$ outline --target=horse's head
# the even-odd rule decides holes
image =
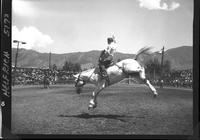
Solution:
[[[79,95],[80,93],[82,88],[85,84],[85,83],[81,77],[81,73],[79,73],[74,75],[73,75],[75,83],[76,91]]]

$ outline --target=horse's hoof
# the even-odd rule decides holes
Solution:
[[[159,94],[154,94],[153,98],[154,97],[155,99],[158,95]]]
[[[90,107],[89,105],[88,110],[93,110],[94,108],[95,107]]]
[[[88,108],[88,110],[89,110],[93,109],[97,107],[97,105],[94,105],[90,104]]]
[[[88,110],[92,110],[94,108],[92,107],[88,107]]]

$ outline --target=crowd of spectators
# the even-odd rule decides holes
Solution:
[[[43,84],[44,80],[46,77],[49,82],[49,84],[63,83],[67,83],[72,82],[72,72],[67,72],[60,70],[41,69],[33,68],[16,68],[16,72],[13,68],[12,71],[12,81],[14,85],[38,85]]]
[[[190,88],[192,88],[193,82],[193,78],[192,69],[188,69],[190,70],[180,70],[172,71],[169,73],[162,75],[164,76],[161,83],[161,80],[156,80],[153,82],[154,84],[159,86],[162,83],[163,86],[181,87]]]
[[[27,68],[17,68],[15,72],[13,68],[12,71],[12,79],[15,85],[28,85],[32,84],[36,85],[43,84],[45,75],[48,79],[50,84],[62,84],[73,83],[72,73],[73,74],[75,73],[73,72],[68,72],[61,70],[53,70],[45,69]],[[162,85],[165,86],[181,87],[192,88],[193,82],[193,80],[192,69],[188,70],[185,70],[173,71],[169,73],[165,74],[162,80]],[[161,83],[161,81],[159,80],[150,81],[155,85],[159,86]]]

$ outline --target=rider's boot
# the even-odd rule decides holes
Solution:
[[[110,85],[110,80],[108,75],[107,74],[105,78],[106,80],[108,85]]]
[[[110,85],[110,82],[109,77],[105,69],[103,72],[102,70],[102,74],[101,74],[103,79],[105,79],[106,80],[108,85]]]

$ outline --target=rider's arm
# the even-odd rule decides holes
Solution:
[[[99,61],[102,61],[102,56],[104,55],[105,51],[104,49],[103,52],[102,50],[99,58]]]
[[[113,56],[111,55],[108,56],[108,57],[103,60],[106,61],[112,61],[113,60]]]

